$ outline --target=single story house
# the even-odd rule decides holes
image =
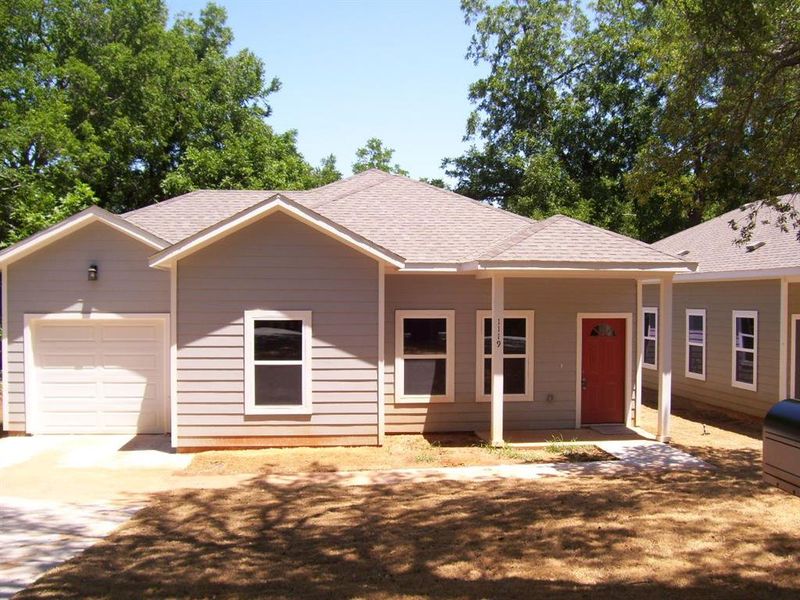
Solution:
[[[490,430],[493,443],[501,443],[505,430],[577,427],[592,423],[629,423],[636,417],[642,350],[637,343],[641,281],[659,279],[664,304],[671,302],[673,276],[690,272],[693,263],[651,246],[559,215],[537,222],[411,179],[373,170],[309,191],[197,191],[118,216],[94,206],[0,252],[3,282],[4,428],[17,433],[168,433],[178,450],[223,447],[381,444],[386,433]],[[660,437],[669,436],[670,366],[662,360],[660,375]],[[670,310],[662,315],[662,329],[670,330]]]
[[[744,224],[754,205],[746,205],[655,243],[654,247],[697,263],[696,272],[676,274],[672,310],[672,386],[676,402],[694,402],[761,418],[774,403],[789,396],[798,397],[800,382],[800,245],[790,219],[785,232],[776,226],[781,214],[772,208],[761,208],[750,241],[744,244],[734,243],[740,236],[729,223]],[[662,356],[658,348],[659,284],[644,284],[644,384],[646,388],[657,388],[657,367]],[[797,196],[784,196],[783,200],[795,205],[800,204]]]

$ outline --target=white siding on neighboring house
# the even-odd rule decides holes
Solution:
[[[378,262],[287,215],[278,212],[178,261],[178,447],[339,444],[377,444],[377,418]],[[312,311],[312,407],[310,415],[244,415],[244,351],[243,320],[245,310],[290,311]]]
[[[780,307],[780,280],[758,280],[701,283],[681,283],[674,286],[673,313],[673,359],[672,390],[675,398],[692,400],[720,408],[760,417],[778,400]],[[758,311],[758,358],[757,389],[753,391],[732,386],[732,314],[734,310]],[[706,313],[706,380],[685,377],[686,346],[686,309],[704,309]],[[658,285],[645,285],[643,305],[658,306]],[[657,390],[656,372],[644,369],[643,387]]]

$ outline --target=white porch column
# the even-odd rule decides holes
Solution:
[[[789,325],[788,304],[788,281],[785,277],[780,280],[780,309],[779,324],[780,328],[779,341],[779,370],[778,401],[785,400],[788,396],[788,388],[787,375],[790,368],[794,368],[794,366],[789,367],[788,348]]]
[[[662,442],[669,442],[670,436],[672,353],[673,284],[672,275],[662,278],[660,284],[659,321],[657,326],[658,344],[658,371],[659,389],[657,439]]]
[[[635,387],[634,418],[634,425],[639,427],[641,422],[642,390],[643,364],[644,349],[643,338],[644,329],[643,320],[643,285],[642,280],[637,279],[636,284],[636,325],[635,329],[636,341],[636,364]],[[627,422],[628,416],[625,417]]]
[[[492,343],[491,379],[492,383],[491,406],[491,445],[503,445],[503,439],[503,333],[504,293],[504,276],[492,274],[492,299],[491,303]]]

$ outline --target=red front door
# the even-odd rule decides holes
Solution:
[[[582,424],[607,423],[624,423],[625,357],[625,319],[608,319],[586,318],[582,320],[582,359],[581,400],[581,420]]]

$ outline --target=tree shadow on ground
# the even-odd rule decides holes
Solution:
[[[310,485],[272,485],[259,478],[234,489],[181,491],[162,495],[121,530],[80,556],[44,576],[18,597],[117,598],[166,597],[375,598],[399,597],[456,598],[554,598],[607,596],[646,599],[678,594],[683,598],[796,598],[800,580],[797,569],[800,545],[794,534],[800,521],[794,516],[790,529],[772,513],[779,502],[751,480],[722,469],[715,473],[632,473],[628,476],[473,483],[435,481],[394,486],[340,487],[322,482]]]

